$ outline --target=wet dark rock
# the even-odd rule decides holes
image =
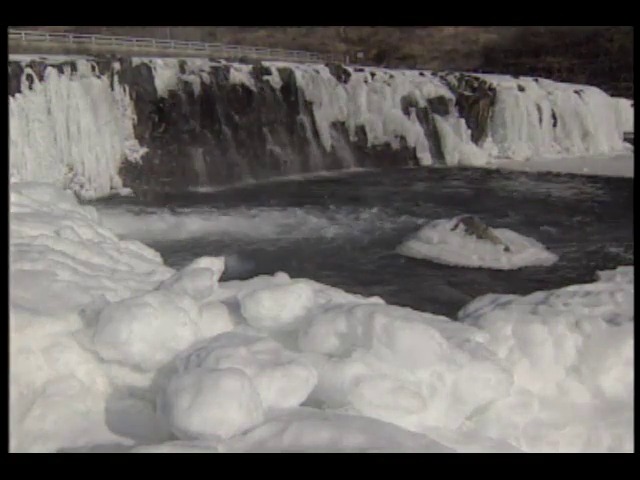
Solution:
[[[543,120],[543,116],[542,109],[540,105],[536,103],[536,108],[538,116],[539,124],[541,126],[542,126]]]
[[[460,216],[450,231],[455,231],[462,226],[465,234],[479,239],[488,241],[496,245],[500,245],[503,247],[503,251],[507,252],[511,251],[510,247],[501,239],[499,238],[491,228],[478,217],[473,215]]]
[[[449,100],[444,96],[441,95],[436,97],[428,98],[427,102],[432,113],[436,115],[443,116],[447,116],[451,113],[450,110]]]
[[[495,86],[486,80],[476,76],[462,73],[457,73],[441,72],[437,76],[449,89],[455,95],[456,101],[455,105],[459,114],[464,120],[471,132],[471,139],[476,144],[480,144],[487,137],[489,126],[490,114],[495,104],[496,92]]]
[[[21,92],[21,82],[23,71],[24,71],[22,65],[18,62],[13,61],[9,61],[8,66],[8,92],[9,96],[13,96]]]
[[[37,60],[31,60],[26,66],[31,69],[36,76],[37,80],[40,82],[44,81],[44,75],[46,70],[48,66],[45,62]],[[78,70],[74,62],[73,71],[74,72]]]
[[[436,164],[445,164],[445,160],[439,133],[433,117],[434,114],[429,103],[426,107],[421,107],[413,95],[408,94],[401,98],[401,109],[404,115],[410,118],[412,113],[415,114],[418,121],[421,126],[429,144],[430,153],[432,158]]]
[[[71,61],[66,61],[55,65],[55,67],[60,74],[65,74],[66,72],[75,73],[77,72],[77,66],[75,62]],[[96,75],[100,75],[96,65],[92,64],[92,72]],[[42,72],[44,75],[44,68]]]
[[[341,64],[335,63],[329,63],[326,65],[331,75],[335,77],[337,81],[343,84],[348,84],[352,75],[350,71]]]
[[[259,62],[254,62],[252,69],[252,76],[256,79],[260,79],[264,77],[265,76],[270,76],[272,73],[271,68],[265,65],[258,61]]]

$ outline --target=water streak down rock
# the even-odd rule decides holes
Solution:
[[[411,148],[393,148],[389,145],[368,146],[366,137],[351,142],[344,122],[331,122],[331,134],[334,148],[328,151],[322,147],[312,105],[297,84],[296,77],[289,67],[278,67],[277,74],[283,83],[278,90],[265,77],[273,74],[271,69],[259,63],[252,65],[249,74],[255,89],[241,83],[234,83],[230,78],[231,65],[212,63],[208,71],[208,81],[202,81],[197,92],[189,80],[180,80],[176,88],[168,91],[166,97],[160,97],[154,86],[153,73],[148,64],[140,63],[134,66],[124,61],[119,74],[123,83],[130,87],[138,116],[136,138],[150,150],[141,165],[124,163],[122,173],[126,185],[156,188],[163,183],[170,189],[198,186],[226,185],[238,182],[352,167],[381,167],[395,165],[417,165],[415,153]]]

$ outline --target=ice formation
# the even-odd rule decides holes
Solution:
[[[537,156],[566,156],[589,155],[618,152],[623,150],[622,133],[633,130],[633,108],[628,100],[612,98],[596,87],[556,82],[550,80],[492,75],[478,75],[497,86],[496,102],[490,124],[490,138],[492,147],[497,149],[495,156],[519,160],[524,160]]]
[[[341,83],[325,65],[292,64],[283,62],[263,62],[271,71],[268,80],[276,89],[283,85],[278,72],[278,67],[291,68],[306,99],[312,103],[315,123],[319,131],[322,146],[329,151],[333,146],[330,131],[332,122],[345,122],[352,140],[356,140],[356,126],[364,127],[370,146],[388,143],[397,148],[400,138],[404,138],[409,146],[415,148],[420,164],[429,165],[434,163],[429,147],[429,140],[417,119],[415,109],[407,116],[403,111],[403,97],[410,97],[417,107],[427,107],[429,100],[439,97],[446,99],[448,115],[433,115],[447,165],[483,165],[501,157],[520,161],[535,157],[608,154],[623,150],[622,134],[633,130],[633,102],[626,99],[612,98],[596,87],[560,83],[544,79],[498,75],[474,74],[496,88],[496,102],[489,120],[488,136],[479,145],[473,144],[468,127],[455,109],[456,96],[437,75],[427,71],[401,71],[370,67],[344,67],[350,74],[349,82]],[[230,82],[255,88],[250,66],[230,64]],[[177,61],[149,60],[163,77],[186,78],[178,69]],[[207,67],[206,62],[190,59],[187,67],[203,76]],[[448,74],[454,78],[462,74]]]
[[[55,67],[46,67],[42,82],[30,67],[26,67],[22,77],[22,92],[9,98],[10,176],[14,181],[32,181],[53,183],[61,187],[71,187],[83,198],[99,197],[122,189],[122,183],[118,174],[120,165],[124,160],[139,161],[145,150],[137,142],[133,129],[136,119],[132,101],[127,88],[120,85],[116,76],[111,86],[108,77],[98,77],[91,70],[97,68],[93,62],[79,59],[75,61],[77,72],[73,73],[68,65],[61,74]]]
[[[633,451],[633,266],[601,273],[595,282],[526,296],[488,295],[473,301],[461,311],[457,320],[385,304],[381,299],[360,297],[310,280],[294,279],[283,273],[241,281],[219,282],[223,259],[201,258],[178,273],[164,266],[158,254],[138,242],[121,241],[102,226],[93,208],[80,206],[72,194],[44,184],[11,184],[10,239],[10,359],[10,446],[12,451],[227,451]]]
[[[460,216],[455,218],[434,220],[430,222],[408,238],[397,248],[398,252],[404,255],[420,259],[425,259],[438,263],[455,266],[504,270],[516,269],[529,266],[547,266],[556,262],[558,257],[534,239],[519,234],[506,228],[490,229],[493,233],[502,243],[497,244],[485,239],[480,239],[467,233],[459,225]]]
[[[395,71],[379,68],[343,67],[350,76],[347,82],[339,81],[325,65],[263,62],[263,67],[271,72],[264,77],[279,93],[283,83],[279,68],[292,71],[299,89],[297,102],[310,101],[313,119],[301,114],[298,119],[309,130],[314,124],[318,131],[320,143],[308,133],[311,149],[348,151],[332,133],[332,124],[339,121],[346,126],[351,141],[356,141],[358,129],[364,129],[369,148],[386,144],[398,149],[403,145],[413,148],[420,165],[430,165],[442,161],[448,165],[485,165],[508,159],[520,161],[541,157],[612,154],[624,150],[623,133],[633,131],[633,102],[609,96],[595,87],[560,83],[542,79],[497,75],[437,74],[426,71]],[[84,198],[103,196],[123,188],[118,173],[123,161],[139,161],[145,152],[134,136],[136,117],[130,92],[113,76],[112,86],[108,76],[99,76],[94,62],[88,59],[70,59],[77,67],[77,73],[64,66],[62,74],[55,66],[65,58],[47,59],[53,65],[45,68],[41,82],[24,57],[17,57],[24,65],[21,92],[10,98],[10,176],[15,181],[45,181],[72,188]],[[150,66],[158,96],[167,96],[171,90],[180,90],[181,81],[189,83],[195,95],[200,94],[202,82],[210,83],[211,65],[224,65],[228,70],[227,82],[251,89],[259,95],[252,72],[254,66],[202,59],[161,59],[133,58],[133,65],[144,63]],[[475,144],[468,125],[456,105],[460,98],[476,95],[456,82],[471,78],[495,89],[495,102],[487,119],[487,134]],[[344,168],[357,167],[352,155],[343,155]],[[317,162],[318,155],[311,155],[312,171],[324,170],[324,166]]]

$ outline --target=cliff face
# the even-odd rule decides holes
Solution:
[[[632,130],[632,108],[590,86],[579,89],[549,81],[445,72],[403,71],[335,65],[304,65],[273,62],[228,63],[211,59],[61,58],[36,60],[18,56],[9,62],[9,84],[11,127],[11,175],[16,178],[36,180],[42,178],[77,187],[84,196],[102,195],[125,186],[134,189],[180,189],[221,185],[285,175],[354,168],[421,165],[483,164],[498,155],[523,159],[535,154],[562,153],[603,153],[622,147],[622,131]]]
[[[279,176],[358,167],[383,167],[387,165],[409,165],[417,163],[412,148],[393,149],[390,145],[367,146],[366,133],[360,131],[355,141],[351,141],[343,122],[331,122],[329,126],[333,148],[326,150],[322,145],[312,106],[298,86],[294,72],[288,67],[270,67],[260,64],[247,65],[241,82],[236,82],[230,65],[211,62],[205,72],[200,71],[195,82],[186,62],[179,62],[179,79],[173,87],[160,95],[155,85],[153,67],[146,63],[123,61],[118,76],[123,84],[128,86],[138,118],[135,129],[137,140],[150,150],[141,164],[123,164],[123,175],[129,185],[153,186],[160,182],[171,188],[220,185]],[[267,79],[275,73],[282,82],[278,89]]]

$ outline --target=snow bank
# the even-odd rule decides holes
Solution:
[[[466,234],[462,226],[455,228],[461,217],[456,217],[452,219],[442,219],[432,221],[402,243],[397,250],[401,254],[411,257],[428,260],[448,265],[477,268],[486,268],[502,270],[516,269],[529,266],[547,266],[556,263],[558,256],[548,251],[542,244],[533,239],[504,228],[490,230],[505,244],[498,244]],[[505,250],[505,245],[509,246],[509,251]]]
[[[195,370],[215,372],[219,370],[236,369],[247,374],[259,395],[263,407],[268,410],[288,408],[300,405],[307,397],[317,382],[317,375],[314,369],[300,356],[286,350],[272,339],[261,335],[236,332],[229,332],[217,336],[181,357],[177,364],[179,372],[183,373]]]
[[[94,209],[78,205],[73,195],[42,184],[13,184],[11,188],[10,401],[11,451],[175,451],[224,452],[269,451],[633,451],[633,266],[599,274],[597,282],[526,296],[488,295],[462,309],[457,323],[440,316],[385,304],[381,299],[360,297],[307,279],[293,279],[283,273],[243,281],[219,282],[223,259],[202,257],[178,273],[163,266],[158,254],[136,242],[122,242],[102,227]]]
[[[9,98],[10,174],[12,181],[45,181],[63,187],[70,187],[84,198],[100,197],[122,188],[122,182],[118,175],[120,164],[125,160],[138,161],[145,151],[135,139],[133,128],[136,121],[135,111],[127,88],[120,85],[116,76],[112,86],[108,77],[97,77],[92,71],[92,66],[97,69],[94,62],[76,59],[77,72],[73,73],[67,67],[62,74],[54,67],[45,67],[43,81],[39,81],[37,75],[30,67],[26,67],[22,77],[21,93]]]
[[[475,326],[488,333],[487,347],[511,366],[516,387],[510,397],[497,403],[474,419],[474,424],[501,432],[503,437],[529,451],[573,451],[632,450],[632,434],[623,424],[633,424],[634,344],[634,267],[620,267],[614,271],[600,272],[598,281],[592,284],[571,286],[548,292],[538,292],[527,296],[489,295],[478,298],[462,309],[457,317],[466,324]],[[542,440],[537,422],[543,423],[550,436]],[[537,418],[528,417],[523,413],[530,408],[535,408]],[[515,421],[505,422],[506,416],[511,414]]]
[[[96,359],[75,340],[74,333],[84,329],[87,311],[146,292],[174,272],[164,266],[158,253],[135,241],[120,241],[108,230],[101,227],[94,208],[79,206],[73,194],[45,184],[22,183],[10,185],[10,325],[11,384],[10,403],[11,449],[19,451],[49,451],[64,447],[77,447],[94,443],[111,443],[118,437],[105,426],[105,404],[111,392],[110,375]]]

